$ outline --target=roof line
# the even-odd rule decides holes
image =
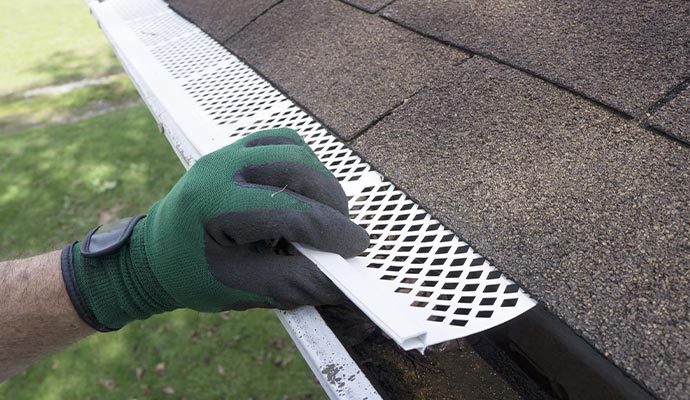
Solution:
[[[270,11],[275,7],[281,4],[285,0],[280,0],[268,7],[263,11],[259,14],[253,18],[238,30],[230,35],[228,38],[224,38],[220,43],[225,43],[230,41],[236,36],[245,30],[248,26],[252,24],[258,19]]]
[[[377,117],[355,133],[351,138],[347,139],[348,142],[356,139],[360,136],[368,131],[375,126],[384,119],[390,115],[396,110],[402,106],[408,103],[414,97],[419,93],[427,88],[428,84],[421,87],[398,103],[393,106],[388,110]],[[457,63],[456,65],[461,65],[465,63],[471,59],[476,55],[470,53],[469,57]]]
[[[403,23],[396,21],[381,13],[377,13],[380,17],[397,25],[429,39],[433,40],[448,46],[459,49],[472,55],[477,55],[488,59],[497,63],[519,71],[574,94],[590,102],[624,118],[630,120],[636,117],[588,96],[581,92],[556,81],[550,79],[538,73],[499,58],[491,54],[469,47],[459,45],[433,35],[425,33]]]
[[[686,89],[690,89],[690,75],[684,79],[677,85],[668,91],[659,99],[650,105],[644,113],[639,118],[644,121],[666,104],[670,102]]]
[[[358,5],[345,2],[345,4],[346,4],[362,11],[366,12],[370,14],[377,14],[384,8],[389,6],[397,0],[388,0],[386,3],[373,10],[367,10],[367,9],[363,7]]]
[[[629,121],[637,120],[638,126],[655,134],[661,133],[668,138],[686,146],[690,146],[690,141],[665,131],[652,127],[644,121],[654,112],[673,99],[685,89],[690,88],[690,76],[684,80],[651,105],[643,115],[650,114],[645,117],[629,114],[625,112],[594,98],[590,97],[584,93],[526,68],[514,64],[487,53],[478,50],[473,48],[458,45],[442,38],[423,32],[391,18],[383,13],[384,9],[394,1],[377,11],[376,15],[394,24],[426,38],[460,50],[470,54],[471,58],[476,55],[480,56],[524,73],[547,83],[553,85],[606,110],[611,113]],[[342,0],[339,1],[359,11],[363,10]],[[374,124],[379,121],[374,121]]]

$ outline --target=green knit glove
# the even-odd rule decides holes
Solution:
[[[342,301],[342,294],[307,258],[291,250],[287,242],[299,242],[349,258],[361,253],[369,244],[367,231],[349,221],[347,199],[338,182],[320,162],[297,133],[287,128],[258,132],[202,158],[183,176],[166,196],[151,206],[148,215],[134,218],[94,229],[80,242],[67,246],[63,252],[62,267],[65,284],[76,310],[84,320],[97,330],[105,331],[118,329],[130,321],[182,307],[208,312],[256,307],[292,308],[301,305],[335,304]]]

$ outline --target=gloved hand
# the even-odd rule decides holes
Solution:
[[[131,320],[146,318],[154,314],[184,307],[207,312],[255,307],[292,308],[301,305],[335,304],[342,301],[342,294],[307,258],[299,254],[285,255],[285,241],[302,243],[347,257],[356,256],[368,246],[369,238],[366,231],[349,220],[347,200],[337,180],[318,160],[301,137],[289,128],[258,132],[202,158],[183,176],[166,196],[151,206],[147,216],[137,217],[92,230],[83,240],[65,248],[62,257],[63,276],[70,298],[81,317],[95,329],[103,331],[118,329]]]

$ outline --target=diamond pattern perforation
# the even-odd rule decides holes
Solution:
[[[152,53],[157,59],[161,60],[163,65],[175,79],[184,79],[212,68],[223,62],[228,62],[234,60],[234,56],[222,50],[222,47],[214,41],[209,39],[205,33],[198,31],[193,31],[192,33],[171,42],[166,46],[157,46],[152,49]]]
[[[278,110],[265,119],[259,119],[243,125],[232,125],[231,138],[239,138],[258,130],[288,127],[297,130],[324,164],[342,183],[356,181],[364,174],[371,171],[371,167],[365,163],[350,149],[334,136],[330,134],[316,121],[298,107],[292,104],[288,107]]]
[[[519,288],[454,234],[408,198],[390,182],[383,182],[379,185],[367,187],[361,193],[350,200],[351,218],[370,232],[371,244],[365,255],[370,261],[369,268],[377,278],[391,283],[391,288],[398,296],[405,297],[410,306],[426,309],[428,313],[428,321],[463,327],[475,318],[491,318],[496,307],[507,308],[516,307],[521,296]]]
[[[150,17],[161,13],[170,11],[170,10],[165,2],[154,0],[139,0],[135,1],[119,1],[115,9],[122,19],[126,21],[129,21],[137,19]]]
[[[129,25],[145,45],[152,46],[157,45],[178,37],[185,33],[188,34],[192,32],[193,25],[187,21],[181,18],[175,12],[169,11],[167,12],[153,15],[147,18],[141,18],[132,20]]]
[[[214,71],[203,74],[184,83],[182,87],[198,102],[200,106],[217,125],[234,124],[244,119],[250,119],[261,111],[270,109],[277,103],[285,100],[284,96],[246,66],[238,62],[222,65]]]
[[[525,293],[461,240],[389,182],[365,182],[367,186],[349,198],[352,220],[367,229],[371,237],[371,244],[364,255],[369,262],[366,274],[388,286],[392,295],[416,312],[423,312],[425,324],[473,332],[507,320],[530,307],[525,303],[533,302]],[[372,169],[343,143],[239,60],[197,28],[173,13],[161,13],[160,0],[145,0],[139,4],[122,0],[108,0],[126,5],[127,11],[122,13],[133,18],[129,25],[169,74],[194,101],[202,113],[219,129],[214,132],[195,132],[196,135],[212,135],[215,143],[230,143],[254,131],[282,127],[291,127],[301,134],[327,168],[346,186],[357,182]]]

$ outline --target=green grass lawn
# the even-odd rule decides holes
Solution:
[[[26,97],[22,95],[7,95],[0,99],[0,135],[12,134],[36,125],[65,122],[77,119],[82,119],[90,114],[96,114],[130,104],[138,100],[138,95],[126,74],[116,74],[103,79],[101,83],[85,87],[78,88],[62,94],[43,94]]]
[[[60,248],[66,243],[80,238],[92,227],[102,222],[147,211],[148,206],[167,192],[184,170],[144,105],[131,105],[138,95],[122,72],[82,0],[28,0],[19,2],[0,1],[0,227],[0,259],[17,258]],[[0,399],[117,399],[140,398],[169,399],[275,399],[326,398],[323,392],[272,311],[262,310],[216,314],[201,314],[183,309],[131,324],[115,333],[95,334],[44,359],[0,385]],[[109,75],[104,82],[61,94],[47,94],[25,97],[25,91],[32,88]],[[94,117],[87,116],[105,105],[118,110]]]
[[[23,1],[0,1],[0,136],[15,133],[30,127],[51,123],[62,123],[80,119],[86,116],[130,104],[138,99],[137,92],[129,81],[83,0],[27,0]],[[49,93],[27,96],[27,90],[97,79],[104,81],[64,93]]]
[[[97,26],[95,20],[90,16],[84,0],[24,0],[20,1],[4,0],[0,2],[0,96],[33,87],[51,85],[109,74],[121,70],[118,62]]]
[[[140,106],[70,124],[45,126],[0,138],[0,187],[5,188],[0,195],[0,254],[5,258],[29,255],[41,251],[58,248],[67,241],[80,238],[92,227],[104,221],[146,212],[149,205],[166,193],[183,173],[184,169],[157,128],[145,107]]]
[[[321,399],[321,388],[313,380],[293,343],[281,333],[281,327],[271,311],[253,311],[231,314],[202,314],[181,309],[168,315],[154,317],[142,323],[133,323],[116,333],[92,336],[29,369],[26,374],[14,378],[0,386],[0,396],[4,399],[126,399],[132,398],[177,399]]]

